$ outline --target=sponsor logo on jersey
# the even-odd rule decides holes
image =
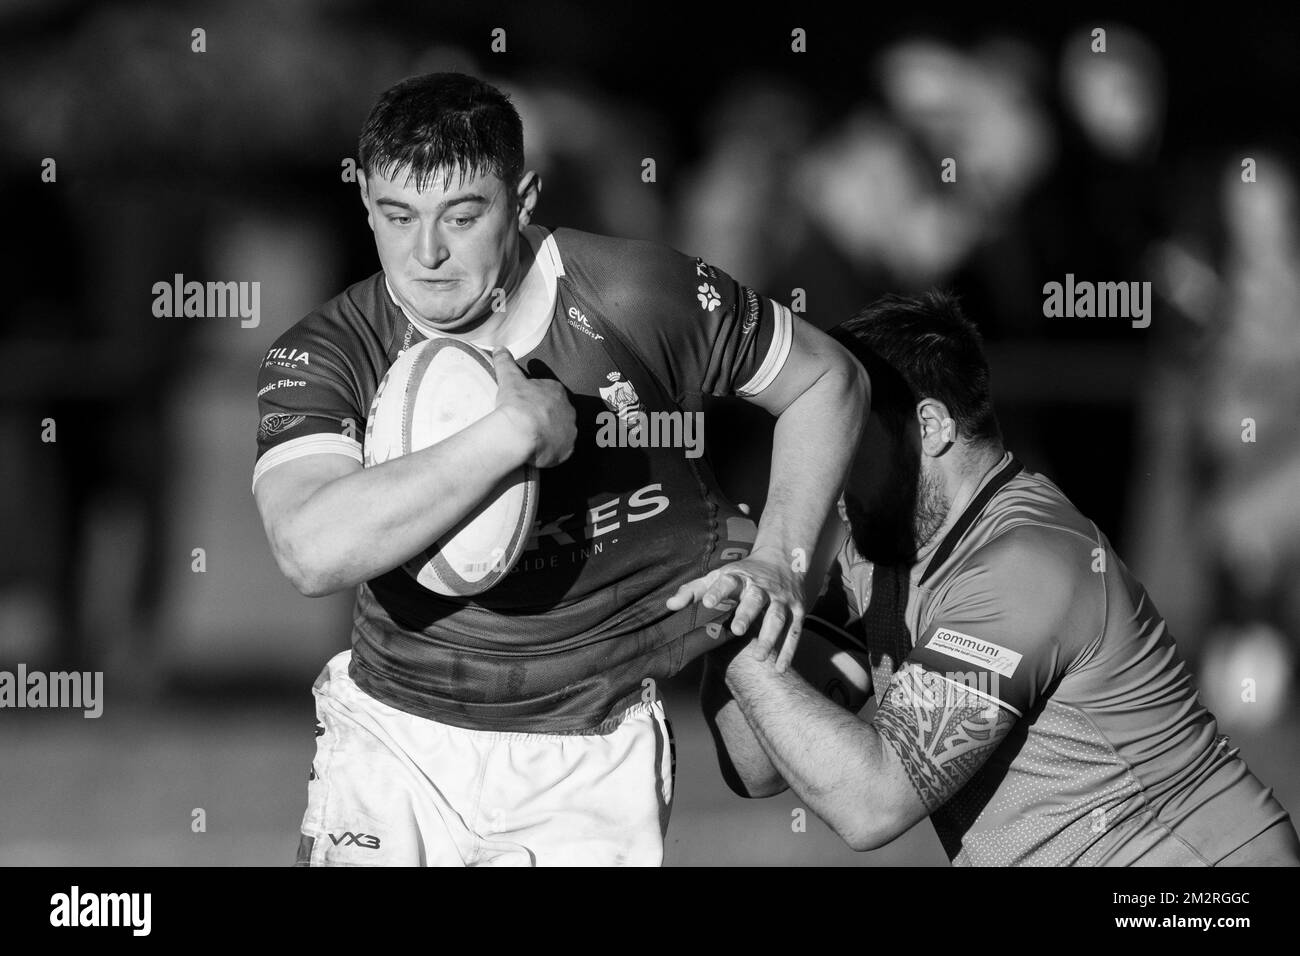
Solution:
[[[702,258],[696,257],[695,262],[696,276],[708,280],[713,281],[717,281],[717,272],[715,268],[707,263]]]
[[[273,347],[267,352],[262,368],[276,366],[295,369],[301,365],[305,366],[310,364],[310,355],[308,351],[301,351],[291,348],[277,348]]]
[[[259,439],[265,441],[298,425],[306,420],[306,416],[283,413],[272,413],[262,417],[258,431]]]
[[[258,390],[257,395],[259,398],[263,395],[271,391],[282,388],[304,387],[307,383],[302,380],[292,380],[282,379],[265,386]]]
[[[604,336],[594,330],[587,318],[580,310],[575,307],[570,307],[567,313],[569,325],[596,341],[603,340]]]
[[[715,287],[709,283],[702,283],[697,290],[697,298],[705,311],[710,312],[717,308],[721,301],[720,296]]]
[[[938,628],[925,646],[947,656],[986,668],[1004,677],[1012,677],[1022,658],[1021,654],[1005,647],[945,628]]]
[[[539,547],[544,539],[556,546],[569,546],[592,542],[599,538],[612,534],[625,526],[654,518],[669,508],[670,500],[663,492],[663,483],[656,482],[633,491],[625,499],[621,496],[591,507],[581,514],[568,513],[548,520],[537,519],[531,532],[527,547],[530,551]],[[596,543],[591,553],[598,554],[602,544]],[[525,562],[520,562],[514,570],[522,570]]]
[[[397,351],[397,357],[399,357],[411,347],[413,337],[416,331],[414,324],[408,321],[404,334],[401,348]]]

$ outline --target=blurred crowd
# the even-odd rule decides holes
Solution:
[[[160,4],[73,5],[65,23],[18,4],[0,62],[1,180],[13,223],[5,254],[8,307],[0,323],[3,514],[11,545],[0,553],[0,662],[43,657],[64,662],[165,659],[181,631],[210,642],[248,621],[292,621],[299,613],[271,572],[247,487],[252,462],[255,364],[271,340],[306,311],[377,268],[357,199],[341,174],[372,98],[403,75],[447,68],[477,73],[509,90],[524,119],[528,161],[545,179],[540,222],[667,242],[786,302],[803,290],[808,319],[828,328],[881,293],[941,286],[956,290],[988,341],[996,400],[1010,449],[1058,483],[1119,547],[1212,683],[1211,704],[1245,722],[1276,719],[1286,701],[1300,619],[1300,229],[1296,155],[1289,140],[1261,127],[1208,138],[1175,126],[1214,121],[1175,101],[1183,87],[1161,41],[1136,27],[1106,21],[1104,54],[1090,24],[1034,34],[989,30],[963,37],[906,29],[862,54],[860,88],[828,90],[815,69],[749,58],[688,101],[647,87],[638,96],[572,57],[550,58],[515,32],[517,56],[498,60],[454,29],[411,31],[348,4],[241,4],[210,10]],[[153,319],[148,289],[174,276],[263,280],[263,325]],[[1150,329],[1121,320],[1045,318],[1043,284],[1070,275],[1099,282],[1151,281],[1156,301]],[[710,452],[738,499],[761,505],[767,467],[761,420],[723,402]],[[194,592],[189,544],[224,539],[259,569],[215,594]],[[1257,699],[1241,700],[1238,676],[1260,680]],[[42,158],[57,160],[57,185],[40,181]],[[57,442],[41,442],[43,419],[57,421]],[[192,50],[201,24],[207,51]]]

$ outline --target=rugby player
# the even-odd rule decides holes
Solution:
[[[786,667],[802,616],[804,566],[792,554],[810,551],[843,483],[866,397],[867,379],[847,351],[785,308],[703,261],[655,244],[542,228],[532,222],[542,182],[524,167],[522,123],[506,96],[477,78],[447,72],[408,79],[382,94],[361,131],[358,181],[382,268],[296,323],[267,352],[257,387],[261,414],[253,490],[272,550],[283,573],[307,596],[357,589],[351,647],[330,660],[314,686],[319,727],[297,862],[304,865],[659,864],[672,793],[672,744],[657,686],[694,658],[752,627],[778,667]],[[438,445],[363,469],[361,437],[376,388],[401,351],[433,336],[451,336],[492,353],[499,384],[496,411]],[[768,500],[757,526],[721,493],[705,459],[678,448],[598,447],[598,416],[698,412],[706,395],[743,397],[777,417]],[[538,520],[528,547],[506,580],[474,598],[447,598],[425,590],[400,566],[462,521],[506,475],[527,462],[540,468]],[[715,622],[734,608],[729,631]]]
[[[728,781],[744,796],[765,796],[790,787],[854,849],[879,848],[929,815],[951,861],[960,865],[1190,865],[1297,864],[1300,847],[1286,811],[1245,765],[1204,707],[1164,620],[1100,531],[1048,479],[1026,471],[1002,445],[979,334],[950,295],[931,293],[914,297],[887,296],[831,332],[871,371],[872,404],[841,505],[834,573],[814,613],[833,615],[836,603],[869,650],[875,713],[866,720],[814,692],[793,670],[779,672],[743,642],[718,650],[708,661],[702,693]]]

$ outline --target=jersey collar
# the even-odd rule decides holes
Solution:
[[[558,279],[564,275],[563,264],[552,233],[539,225],[528,225],[521,231],[534,252],[534,259],[526,275],[506,301],[505,309],[509,317],[511,337],[505,346],[517,360],[540,345],[552,322],[558,287]],[[427,338],[456,338],[482,348],[488,347],[473,335],[450,335],[432,326],[408,310],[397,298],[385,274],[384,283],[390,299],[414,327]]]

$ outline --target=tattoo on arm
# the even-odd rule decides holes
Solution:
[[[907,663],[894,675],[885,701],[872,721],[881,738],[898,756],[927,813],[935,811],[965,785],[1009,733],[1017,717],[989,699],[912,663]]]

